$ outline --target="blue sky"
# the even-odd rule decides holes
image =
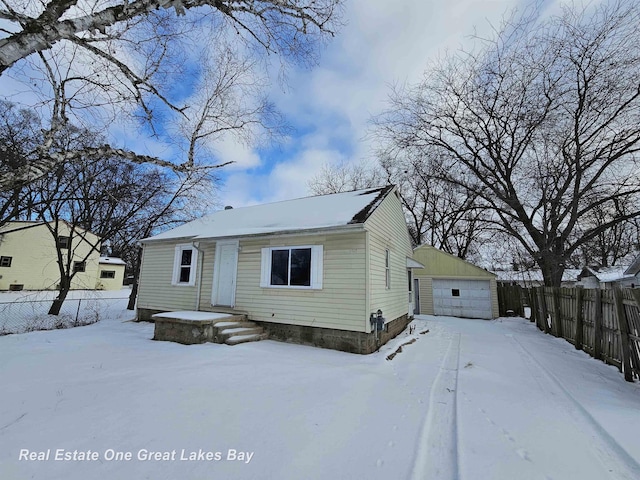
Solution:
[[[317,68],[289,71],[289,89],[285,91],[278,85],[274,85],[271,94],[277,108],[283,112],[295,131],[291,138],[279,148],[267,150],[250,150],[238,145],[225,145],[221,152],[223,158],[237,160],[238,164],[223,172],[224,183],[219,196],[222,204],[239,206],[304,196],[309,193],[307,183],[325,163],[356,162],[372,159],[371,145],[366,136],[370,118],[384,109],[390,84],[418,81],[430,62],[438,55],[470,44],[470,36],[474,31],[486,33],[499,24],[502,17],[518,4],[513,0],[457,0],[450,2],[427,0],[400,0],[391,2],[383,0],[348,0],[345,13],[346,25],[324,50]]]
[[[370,119],[383,110],[392,84],[413,83],[419,80],[431,61],[444,52],[471,45],[471,33],[488,34],[493,26],[497,27],[504,16],[519,4],[519,0],[457,0],[446,2],[434,0],[346,0],[344,15],[345,25],[322,51],[318,66],[309,69],[289,68],[286,86],[274,79],[268,95],[294,131],[281,144],[270,148],[250,148],[230,138],[215,144],[215,150],[220,162],[231,161],[236,163],[219,171],[223,182],[218,193],[219,205],[243,206],[305,196],[309,194],[308,182],[327,163],[373,161],[370,139],[366,137]],[[176,152],[165,138],[150,139],[139,134],[128,125],[115,122],[110,127],[110,134],[127,148],[170,159]],[[34,91],[28,92],[9,75],[3,75],[0,81],[0,91],[11,100],[35,103]],[[172,89],[187,97],[192,86],[186,82]],[[564,0],[547,0],[540,3],[548,6]]]

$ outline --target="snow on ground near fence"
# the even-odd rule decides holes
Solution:
[[[0,337],[0,383],[4,388],[0,405],[0,478],[67,479],[179,478],[280,479],[412,479],[427,475],[433,479],[639,479],[640,387],[625,382],[618,370],[588,357],[566,342],[541,333],[526,320],[514,318],[489,321],[420,316],[414,334],[403,333],[377,353],[365,356],[269,341],[232,346],[212,344],[186,346],[152,340],[152,324],[105,320],[90,326],[66,330],[36,332]],[[73,459],[74,452],[96,452],[97,460],[65,460],[66,453]],[[28,455],[49,451],[49,460],[27,460]],[[412,339],[390,361],[385,358]],[[63,460],[54,460],[57,448]],[[148,452],[160,452],[157,459]]]
[[[58,291],[34,291],[0,292],[0,334],[21,333],[30,331],[66,328],[93,323],[107,317],[118,319],[129,319],[135,316],[133,312],[125,310],[131,290],[125,287],[121,290],[104,291],[90,290],[76,290],[70,291],[62,307],[59,316],[49,315],[48,311],[54,298],[58,295]]]

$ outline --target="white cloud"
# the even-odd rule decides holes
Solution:
[[[452,2],[420,1],[353,0],[347,5],[346,18],[348,23],[330,44],[324,53],[319,66],[310,70],[296,70],[290,73],[288,81],[290,88],[284,91],[275,86],[272,93],[277,106],[295,126],[305,133],[293,139],[304,152],[275,163],[270,172],[253,177],[248,173],[231,175],[221,195],[240,205],[308,195],[307,183],[319,170],[325,161],[338,162],[343,160],[354,162],[371,157],[372,153],[366,137],[370,118],[384,109],[390,83],[417,82],[432,59],[446,49],[454,50],[469,42],[475,26],[478,33],[486,32],[494,25],[498,25],[502,17],[515,6],[516,0],[500,0],[486,1],[468,0]]]
[[[259,156],[253,148],[237,142],[233,137],[228,136],[220,141],[216,142],[213,148],[220,163],[231,162],[235,163],[224,168],[228,170],[245,170],[260,166],[261,160]]]
[[[345,160],[344,156],[338,151],[334,150],[310,149],[304,151],[291,160],[276,164],[269,172],[261,174],[254,174],[246,171],[233,173],[228,176],[220,192],[220,197],[224,205],[239,207],[308,196],[307,181],[321,170],[323,165],[328,162],[340,162]]]

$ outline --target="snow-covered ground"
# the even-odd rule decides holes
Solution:
[[[130,318],[135,315],[125,309],[132,289],[125,287],[120,290],[103,291],[95,290],[70,290],[58,316],[47,314],[54,298],[58,295],[58,291],[34,291],[0,292],[0,335],[11,333],[22,333],[30,331],[62,328],[93,323],[103,318],[121,319]]]
[[[540,333],[526,320],[515,318],[486,321],[423,316],[414,321],[415,333],[403,333],[375,355],[362,356],[310,347],[266,341],[233,346],[211,344],[187,346],[150,340],[154,326],[121,321],[125,312],[114,312],[113,318],[89,326],[0,337],[0,478],[5,479],[254,479],[574,479],[640,479],[640,385],[626,383],[617,370],[574,350],[570,344]],[[412,339],[391,361],[387,356]]]

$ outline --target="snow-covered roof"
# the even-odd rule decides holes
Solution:
[[[394,187],[390,185],[385,187],[303,198],[253,206],[222,210],[149,238],[141,240],[143,242],[183,238],[193,240],[232,237],[336,228],[362,224]]]
[[[629,275],[624,273],[630,268],[626,266],[613,266],[611,267],[585,267],[580,275],[581,277],[592,276],[596,277],[599,282],[606,283],[614,282],[634,277],[634,274]]]
[[[121,258],[101,256],[99,259],[99,263],[102,264],[127,265],[126,264]]]
[[[512,271],[514,270],[502,271],[497,271],[493,272],[497,275],[497,281],[518,282],[518,281],[535,282],[543,282],[544,280],[541,270]],[[576,282],[581,270],[577,269],[565,269],[562,276],[562,282]]]
[[[640,271],[640,255],[638,255],[624,272],[625,275],[637,275]]]

